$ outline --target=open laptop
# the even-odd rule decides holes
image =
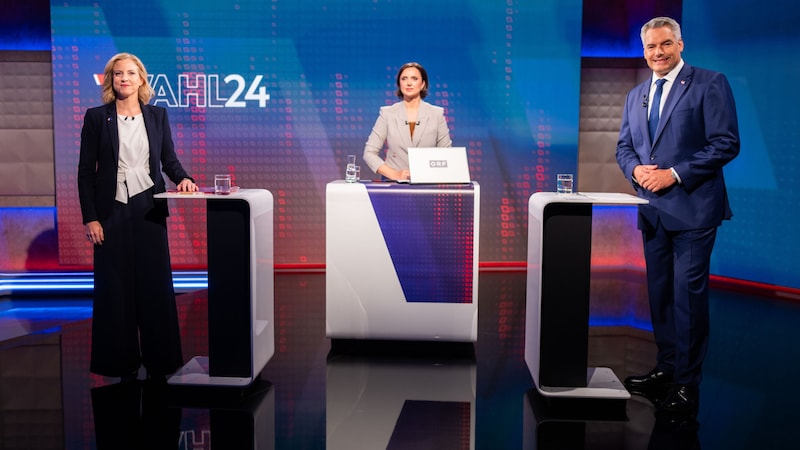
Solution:
[[[465,147],[416,147],[408,149],[410,184],[434,184],[457,183],[470,183],[470,178],[467,155]]]

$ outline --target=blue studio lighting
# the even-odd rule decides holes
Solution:
[[[62,294],[92,292],[93,288],[93,275],[89,272],[73,272],[69,273],[0,273],[0,295],[7,295],[25,293],[57,292]],[[176,292],[186,292],[201,289],[206,289],[208,285],[207,272],[181,271],[173,273],[173,285]]]

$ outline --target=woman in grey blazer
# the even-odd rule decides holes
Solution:
[[[373,172],[391,180],[406,180],[410,177],[407,148],[412,147],[450,147],[452,143],[442,107],[435,106],[423,101],[428,92],[428,79],[427,72],[418,62],[408,62],[399,69],[396,79],[397,88],[396,95],[403,100],[390,106],[381,107],[380,112],[365,146],[363,159]],[[386,160],[379,157],[385,143],[387,147]]]

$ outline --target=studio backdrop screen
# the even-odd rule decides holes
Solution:
[[[92,250],[85,240],[77,194],[76,179],[82,122],[86,108],[101,105],[100,79],[106,62],[117,52],[130,52],[142,58],[156,93],[153,104],[167,108],[177,153],[185,168],[201,186],[212,186],[215,173],[231,173],[236,186],[271,190],[275,201],[275,262],[281,264],[319,264],[325,261],[325,189],[328,182],[343,178],[346,155],[355,153],[362,167],[362,178],[373,178],[360,157],[380,107],[397,101],[395,79],[398,68],[409,60],[421,63],[429,74],[429,102],[444,107],[454,145],[467,147],[472,178],[481,184],[481,261],[524,261],[526,257],[526,203],[536,190],[553,190],[557,171],[577,172],[581,1],[442,0],[438,1],[289,0],[193,1],[148,0],[135,3],[53,0],[51,5],[58,230],[61,264],[90,265]],[[205,263],[205,203],[201,200],[170,202],[169,233],[175,267],[202,267]]]
[[[730,81],[736,102],[742,143],[740,155],[725,167],[726,184],[734,217],[719,229],[711,272],[724,276],[796,288],[800,288],[800,177],[800,121],[793,111],[800,102],[800,91],[797,87],[800,66],[796,58],[786,56],[796,54],[800,39],[796,24],[800,18],[800,4],[793,2],[762,2],[755,0],[741,0],[734,9],[723,0],[708,0],[701,2],[684,2],[682,27],[685,46],[683,56],[687,63],[725,73]]]

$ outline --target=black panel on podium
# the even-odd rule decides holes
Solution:
[[[249,345],[234,345],[250,341],[250,296],[251,276],[249,264],[250,258],[250,211],[248,202],[210,199],[207,201],[208,259],[208,296],[216,300],[208,303],[209,339],[209,375],[221,377],[248,377],[252,362]]]
[[[548,318],[541,323],[541,363],[539,375],[541,384],[551,386],[585,387],[587,383],[586,372],[586,363],[588,356],[588,336],[589,302],[584,300],[589,298],[592,208],[591,204],[575,203],[551,203],[546,206],[544,212],[544,233],[547,237],[542,246],[542,258],[549,263],[542,266],[542,297],[553,300],[541,303],[541,315]]]

